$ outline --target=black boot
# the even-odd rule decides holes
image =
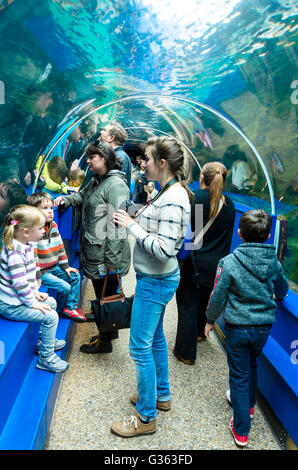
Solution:
[[[102,339],[112,340],[113,339],[117,339],[119,337],[119,333],[117,329],[116,331],[115,331],[108,333],[108,337],[104,336],[107,334],[103,334],[103,338]],[[95,340],[100,338],[101,337],[100,334],[92,337],[91,336],[90,343],[95,341]]]
[[[91,342],[88,344],[84,344],[80,347],[80,351],[84,353],[90,354],[105,353],[111,353],[112,351],[112,345],[111,340],[102,339],[98,337],[96,337],[95,341]]]

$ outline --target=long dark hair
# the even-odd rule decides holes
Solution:
[[[163,136],[158,137],[154,136],[155,137],[150,137],[147,141],[147,147],[150,147],[151,153],[155,162],[157,162],[163,159],[167,161],[171,171],[177,178],[181,185],[186,189],[191,205],[193,204],[193,194],[189,188],[185,181],[184,156],[183,150],[180,144],[174,139],[169,137]]]
[[[107,169],[107,171],[114,170],[121,170],[122,166],[121,160],[117,158],[116,154],[113,148],[109,143],[102,142],[98,139],[94,142],[89,143],[85,149],[86,156],[98,155],[104,158]]]

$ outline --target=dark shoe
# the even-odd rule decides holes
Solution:
[[[105,334],[107,338],[112,339],[117,339],[119,337],[119,333],[117,329],[116,331],[114,331],[107,333],[103,333],[103,337],[105,337]]]
[[[99,339],[101,338],[96,337],[96,340],[87,344],[83,344],[80,348],[79,350],[84,353],[90,354],[105,353],[111,353],[112,351],[112,345],[111,341],[106,341]]]
[[[95,320],[94,316],[92,312],[88,313],[85,314],[86,320],[88,322],[95,322]]]
[[[175,350],[174,348],[173,353],[174,355],[177,359],[185,364],[189,365],[193,365],[196,363],[194,362],[196,361],[192,360],[185,359],[178,354]]]
[[[119,336],[118,330],[110,333],[109,332],[109,336],[107,339],[104,335],[102,339],[107,340],[117,339]],[[95,341],[95,340],[100,338],[101,336],[99,335],[98,335],[91,337],[90,342],[90,343]]]

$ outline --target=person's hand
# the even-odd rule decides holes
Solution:
[[[74,272],[77,276],[79,272],[78,269],[71,267],[67,267],[69,268],[65,269],[65,271],[70,278],[71,276],[71,272]]]
[[[62,196],[57,196],[59,197],[55,198],[53,202],[54,202],[54,206],[64,205],[65,204],[64,197]]]
[[[210,334],[209,336],[210,330],[211,332],[214,328],[214,325],[210,324],[207,323],[205,327],[205,329],[204,333],[206,338],[209,339],[210,339]]]
[[[23,180],[25,183],[26,184],[29,186],[31,183],[32,178],[31,177],[31,173],[28,171],[25,176]]]
[[[34,309],[42,311],[44,314],[45,316],[49,310],[50,311],[51,311],[51,307],[49,305],[41,303],[42,302],[37,302],[31,307]]]
[[[121,227],[127,228],[132,224],[134,223],[134,220],[130,217],[126,211],[119,209],[113,216],[114,223]]]
[[[37,291],[35,292],[35,296],[37,300],[43,302],[41,301],[45,301],[48,297],[48,293],[45,293]]]

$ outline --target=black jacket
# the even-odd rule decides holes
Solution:
[[[212,225],[207,232],[203,239],[203,246],[198,250],[192,251],[191,254],[197,276],[196,279],[198,285],[203,286],[212,287],[218,262],[220,259],[229,254],[233,232],[234,221],[235,217],[235,211],[234,204],[230,198],[225,195],[225,203]],[[191,219],[192,231],[196,229],[195,222],[195,204],[203,204],[203,226],[205,226],[209,219],[210,202],[209,191],[206,189],[194,192],[194,204],[192,208]]]

